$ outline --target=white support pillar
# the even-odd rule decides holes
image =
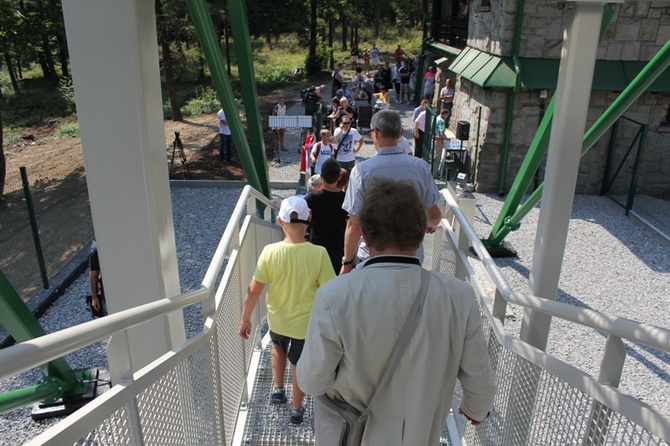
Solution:
[[[92,215],[109,311],[115,312],[159,299],[176,295],[180,292],[165,146],[154,0],[62,0]],[[171,315],[129,330],[127,344],[130,348],[131,371],[136,371],[185,339],[182,312],[176,312]],[[128,366],[115,367],[115,362],[116,342],[113,338],[109,350],[110,371],[115,382],[129,374]]]
[[[581,155],[582,141],[585,129],[598,43],[605,1],[579,0],[574,2],[574,9],[566,12],[566,22],[556,94],[555,116],[552,123],[544,187],[530,279],[531,293],[537,296],[554,300],[557,292]],[[521,332],[521,339],[542,350],[546,348],[552,317],[526,310],[523,317]]]

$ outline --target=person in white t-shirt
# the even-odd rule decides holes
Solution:
[[[340,126],[335,131],[332,139],[335,149],[336,155],[335,159],[340,163],[342,167],[346,169],[350,172],[355,165],[355,155],[361,148],[363,144],[363,139],[357,129],[351,127],[351,119],[345,115],[341,121]],[[340,144],[340,138],[344,138],[343,139]]]
[[[273,129],[275,133],[275,150],[281,149],[281,151],[288,151],[285,147],[284,141],[286,129],[282,123],[279,126]],[[286,116],[287,109],[284,97],[280,97],[278,102],[275,106],[273,110],[273,115],[280,117]]]
[[[412,154],[413,156],[413,151],[410,143],[408,139],[403,135],[399,138],[397,145],[400,148],[407,154],[411,156]]]
[[[314,174],[320,174],[322,165],[325,160],[332,158],[334,154],[334,148],[332,143],[330,142],[331,134],[328,129],[322,129],[320,133],[321,140],[312,146],[310,157],[312,164],[314,167]]]

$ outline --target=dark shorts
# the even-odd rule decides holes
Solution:
[[[304,345],[304,340],[299,340],[295,339],[285,336],[277,334],[270,330],[270,337],[273,344],[281,349],[287,356],[291,364],[296,365],[301,355]]]

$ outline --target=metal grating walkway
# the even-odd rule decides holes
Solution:
[[[276,405],[270,404],[270,394],[272,389],[271,346],[269,342],[260,356],[258,367],[249,403],[247,407],[247,415],[242,444],[244,446],[292,446],[315,445],[313,410],[312,409],[312,396],[307,396],[304,402],[306,409],[304,420],[301,425],[293,425],[290,421],[289,411],[291,398],[291,385],[286,386],[287,403]],[[452,446],[446,423],[440,441],[439,446]],[[290,383],[291,379],[290,365],[286,368],[285,382]]]

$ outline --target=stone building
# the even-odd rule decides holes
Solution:
[[[512,184],[556,88],[566,13],[570,13],[571,3],[537,0],[436,0],[432,42],[425,47],[423,68],[435,63],[442,70],[438,92],[447,76],[454,79],[456,91],[451,126],[454,131],[459,119],[471,123],[468,145],[472,172],[478,191],[506,193]],[[637,192],[666,197],[670,197],[670,69],[664,72],[633,104],[619,121],[616,135],[611,128],[582,158],[576,192],[592,194],[601,192],[607,172],[614,178],[610,192],[619,194],[628,193],[638,147],[636,143],[624,158],[643,123],[648,130],[639,163]],[[607,5],[604,17],[611,16],[599,44],[586,129],[574,129],[583,134],[601,115],[619,94],[670,39],[670,2],[627,1],[621,4]],[[542,166],[537,175],[539,183],[544,174]],[[517,68],[520,82],[515,89]],[[515,69],[515,55],[519,63]]]

